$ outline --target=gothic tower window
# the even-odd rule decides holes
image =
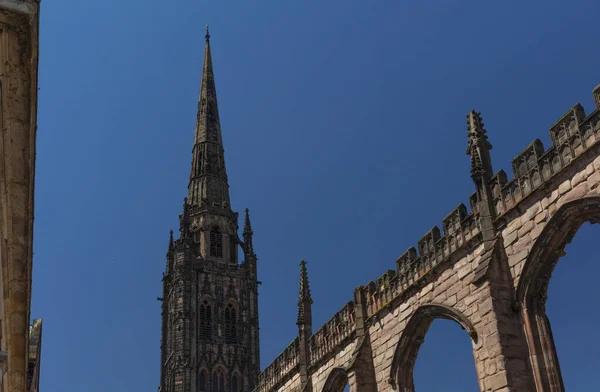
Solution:
[[[226,306],[224,317],[225,331],[225,339],[226,343],[231,344],[236,344],[236,327],[237,317],[236,310],[231,303]]]
[[[211,230],[210,235],[210,256],[217,257],[222,257],[223,253],[222,234],[216,227]]]
[[[225,380],[223,371],[221,370],[217,370],[214,374],[213,372],[212,381],[212,392],[225,392],[225,384],[224,380]]]
[[[201,392],[205,392],[207,391],[206,384],[206,372],[203,370],[202,370],[199,375],[198,384],[198,391]]]
[[[237,386],[238,380],[236,375],[232,375],[230,383],[230,392],[238,392],[238,384]]]
[[[211,340],[212,336],[212,311],[211,306],[208,300],[204,300],[200,305],[199,320],[199,331],[201,340]]]

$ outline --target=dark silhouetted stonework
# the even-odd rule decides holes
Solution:
[[[251,391],[256,386],[260,369],[256,260],[252,240],[253,235],[249,214],[246,209],[242,240],[238,235],[238,213],[231,210],[210,48],[209,37],[207,30],[205,55],[188,191],[180,218],[179,238],[175,240],[171,231],[168,248],[166,269],[163,280],[162,319],[160,392]],[[238,248],[242,248],[244,260],[238,263]]]

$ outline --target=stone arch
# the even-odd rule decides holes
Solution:
[[[343,392],[344,388],[349,381],[349,376],[347,371],[342,368],[337,367],[333,369],[330,373],[325,382],[324,386],[322,390],[324,392]]]
[[[228,382],[228,386],[227,390],[230,392],[238,392],[242,390],[243,383],[243,379],[241,374],[237,369],[230,372]]]
[[[519,306],[529,352],[530,361],[537,390],[542,391],[561,392],[565,390],[550,324],[545,308],[548,287],[553,271],[565,249],[581,226],[587,222],[596,223],[600,222],[600,197],[587,197],[565,203],[556,212],[544,228],[534,243],[522,270],[518,283],[516,293],[516,302]]]
[[[462,328],[466,330],[474,343],[477,344],[478,339],[478,335],[474,327],[467,317],[457,310],[442,304],[428,304],[420,307],[414,312],[401,335],[394,354],[389,381],[398,391],[413,391],[414,387],[413,372],[418,352],[431,325],[435,319],[443,319],[452,320],[458,323]]]
[[[217,364],[213,369],[211,373],[210,390],[216,392],[223,392],[227,391],[228,385],[228,379],[229,373],[227,368],[221,364]]]
[[[209,382],[210,382],[209,374],[210,374],[207,368],[203,366],[202,365],[199,369],[197,376],[197,388],[199,392],[204,392],[208,391]]]

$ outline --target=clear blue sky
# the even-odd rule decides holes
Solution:
[[[39,114],[32,317],[44,318],[41,391],[156,391],[159,380],[160,310],[161,281],[169,230],[177,228],[189,172],[203,51],[204,24],[211,24],[213,56],[233,208],[251,210],[260,277],[261,360],[263,368],[294,338],[299,261],[307,259],[314,302],[314,323],[318,327],[352,297],[354,287],[375,279],[393,266],[396,258],[474,191],[466,148],[465,114],[473,108],[481,111],[490,137],[494,167],[512,173],[509,161],[537,136],[549,146],[548,127],[578,101],[592,111],[591,91],[600,81],[600,54],[598,47],[600,4],[597,0],[484,2],[478,1],[272,1],[43,0],[42,5],[39,76]],[[588,391],[596,382],[600,353],[598,338],[597,285],[600,252],[596,245],[600,229],[592,226],[581,229],[556,269],[551,285],[548,306],[568,391]],[[452,322],[435,321],[417,360],[415,382],[418,392],[478,390],[468,335]]]

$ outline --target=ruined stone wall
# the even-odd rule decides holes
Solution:
[[[341,392],[345,381],[349,382],[351,391],[414,391],[413,370],[420,346],[433,320],[437,318],[451,319],[460,324],[471,341],[480,391],[564,391],[549,321],[545,314],[546,293],[552,270],[580,226],[585,222],[600,223],[600,86],[593,91],[597,108],[587,117],[579,103],[550,128],[552,145],[546,152],[540,140],[534,141],[512,161],[515,177],[508,182],[505,172],[500,171],[476,184],[478,192],[469,198],[470,214],[462,203],[443,220],[443,231],[434,227],[398,259],[394,270],[388,270],[378,279],[356,289],[354,299],[309,338],[308,377],[304,383],[291,385],[288,380],[297,379],[298,367],[291,367],[280,373],[274,371],[281,356],[262,373],[258,391],[304,390]]]

